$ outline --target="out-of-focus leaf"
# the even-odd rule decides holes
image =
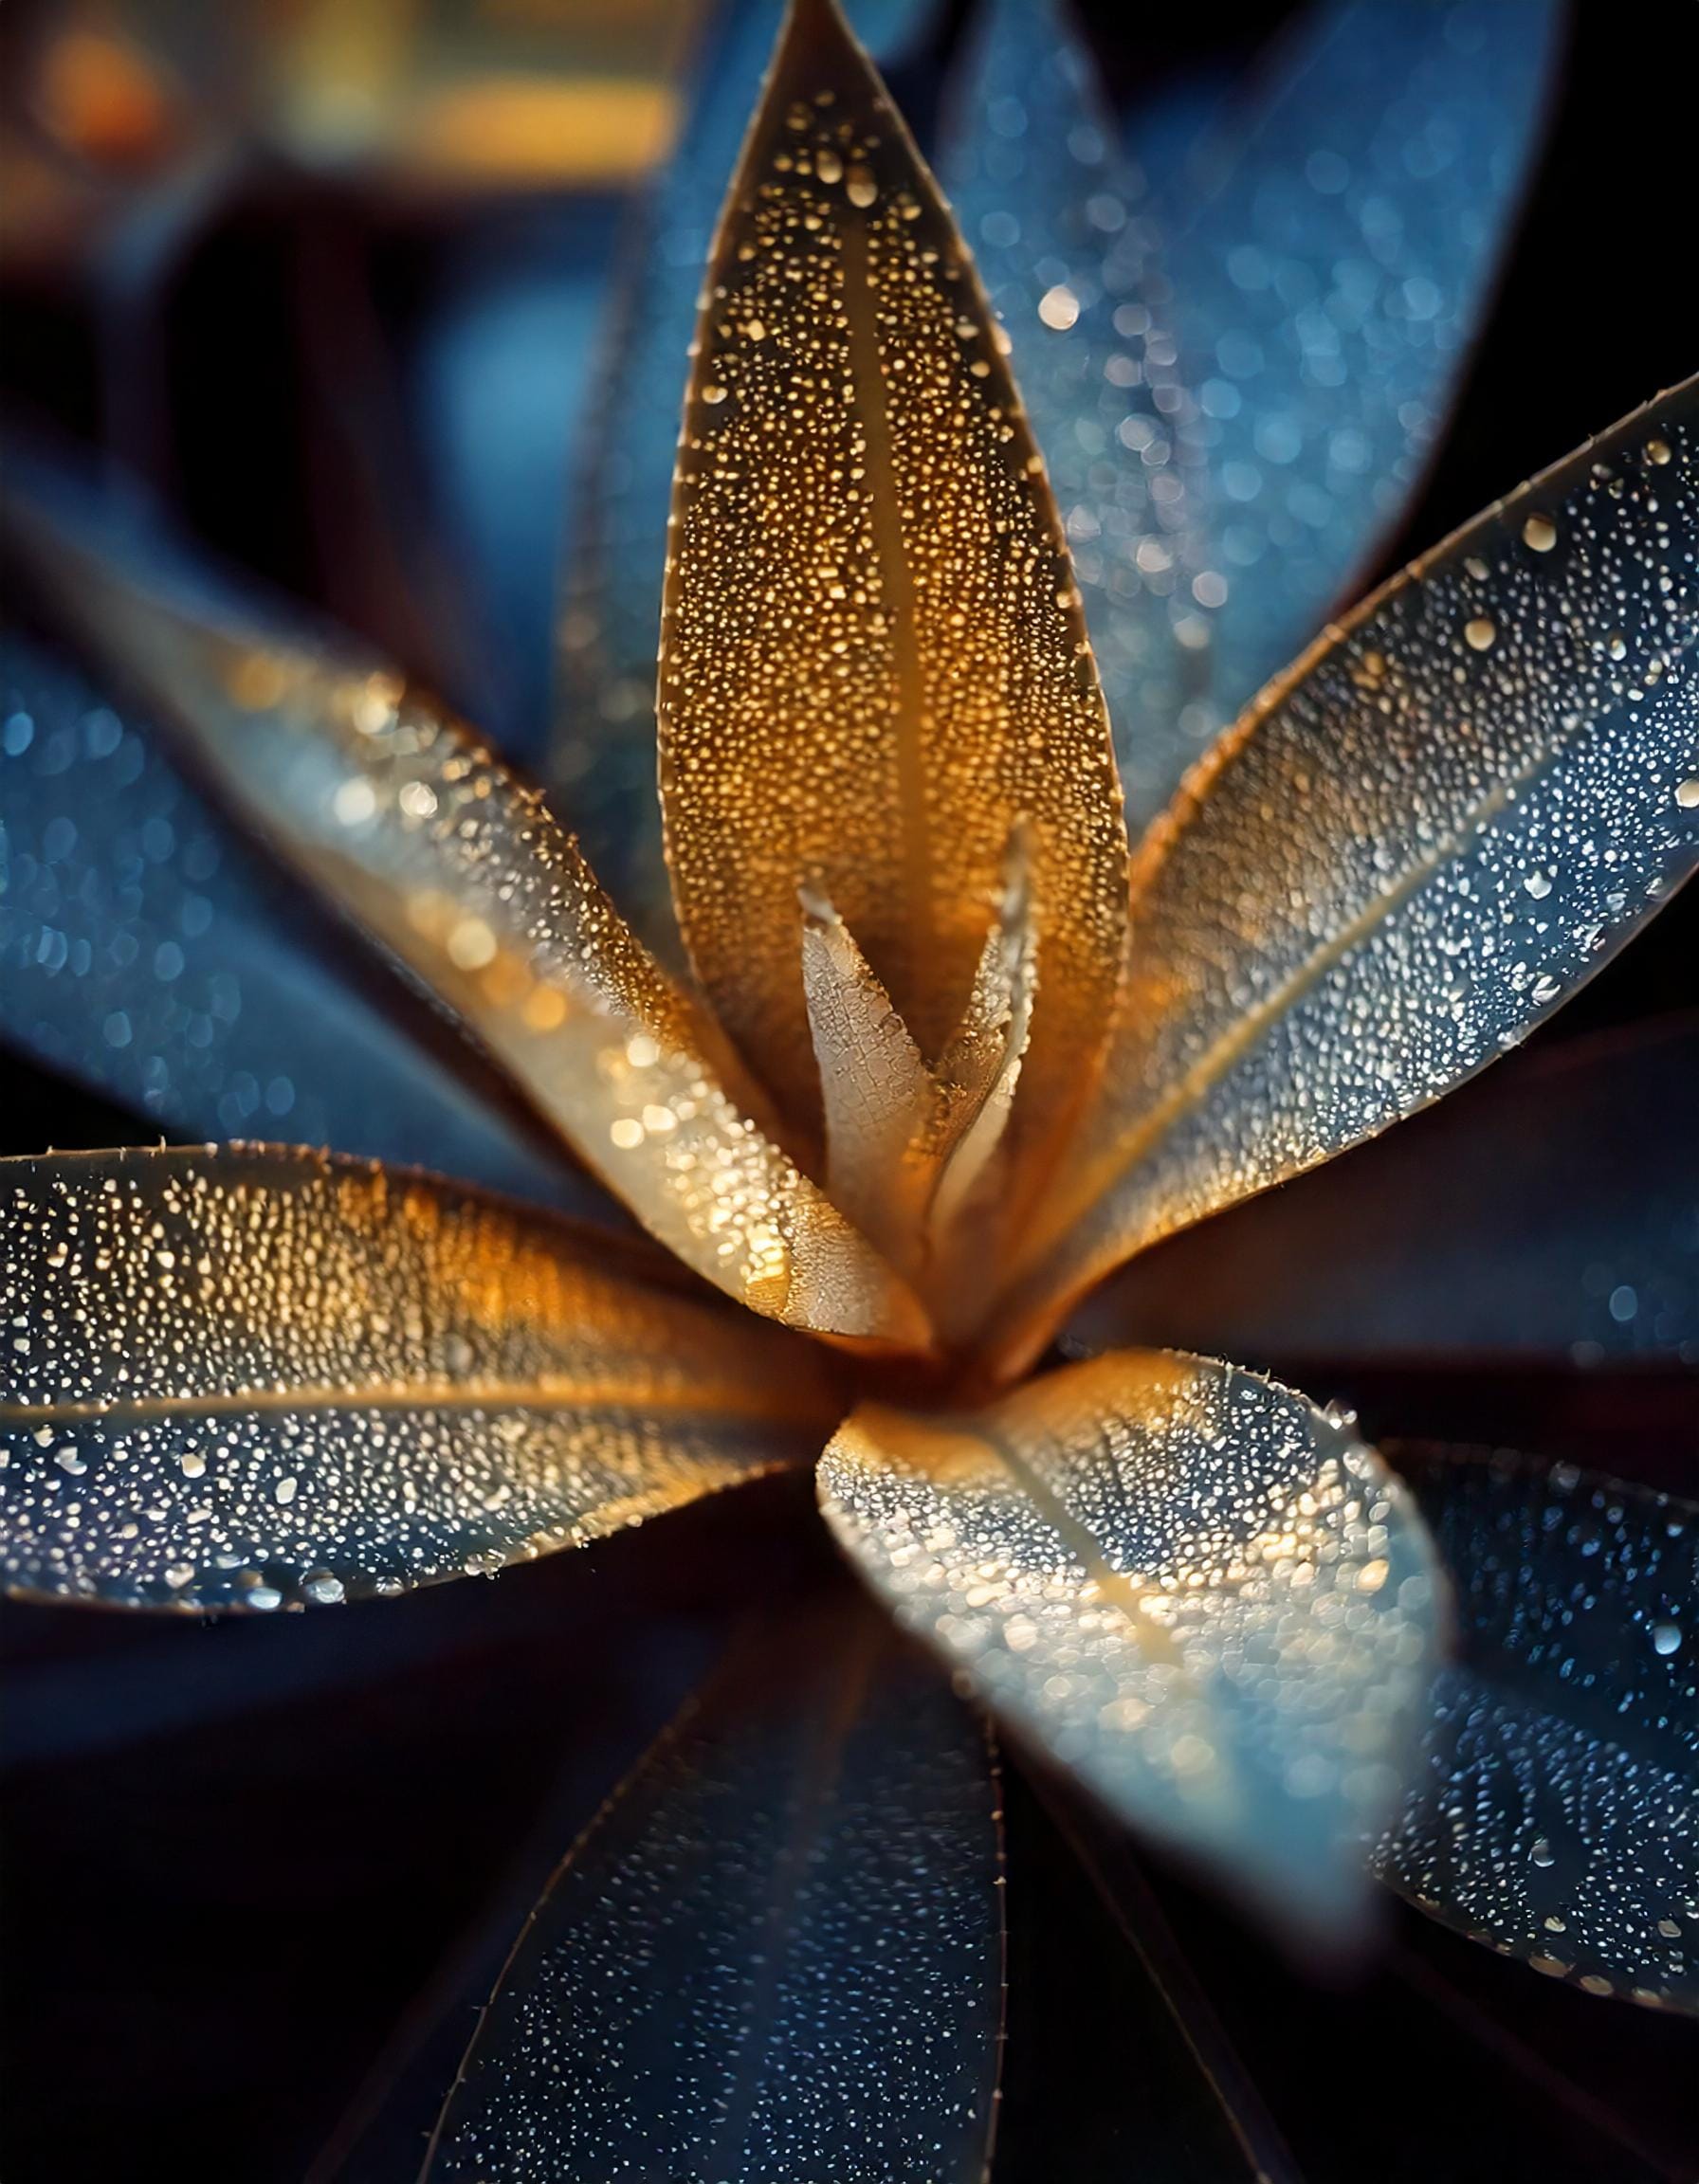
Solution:
[[[475,1036],[586,1163],[680,1259],[752,1309],[817,1333],[923,1345],[923,1316],[890,1270],[725,1087],[734,1065],[710,1024],[672,986],[618,919],[575,846],[540,802],[464,729],[381,664],[262,619],[250,604],[150,569],[145,580],[34,503],[18,514],[19,528],[56,605],[124,680],[142,686],[234,808],[333,902],[347,910]]]
[[[411,428],[431,469],[431,492],[484,638],[474,712],[506,756],[534,770],[544,757],[551,716],[557,572],[568,478],[584,454],[597,334],[619,223],[613,211],[572,194],[474,228],[448,262],[443,298],[421,333],[411,368]],[[601,779],[594,772],[563,799],[574,818]],[[651,750],[646,788],[651,831],[658,837]],[[658,577],[649,605],[650,652],[658,631]],[[590,844],[593,861],[603,870],[599,843]]]
[[[281,1148],[188,1149],[16,1159],[0,1164],[0,1268],[9,1338],[0,1405],[6,1581],[15,1590],[134,1606],[269,1609],[398,1591],[592,1538],[814,1452],[834,1415],[834,1391],[818,1354],[686,1289],[649,1247],[549,1220],[419,1176]]]
[[[1001,2011],[1001,1897],[996,1789],[981,1731],[936,1675],[904,1655],[860,1612],[802,1627],[767,1619],[642,1763],[575,1847],[522,1933],[469,2048],[424,2168],[429,2179],[539,2178],[597,2184],[613,2175],[713,2179],[719,2184],[808,2175],[892,2184],[981,2184],[992,2135]]]
[[[1056,1777],[1008,1767],[1004,1776],[1005,1821],[1017,1892],[1011,1903],[1009,2021],[997,2157],[1014,2178],[1050,2175],[1064,2118],[1070,2175],[1094,2184],[1144,2174],[1165,2184],[1321,2184],[1295,2164],[1220,2020],[1199,1966],[1178,1946],[1128,1831]]]
[[[46,650],[8,632],[0,637],[0,1034],[174,1130],[208,1137],[253,1133],[432,1168],[591,1211],[599,1193],[497,1117],[435,1059],[392,1025],[338,958],[335,923],[304,915],[298,897],[166,760],[150,728]]]
[[[1169,1354],[1125,1352],[1057,1372],[976,1414],[923,1416],[868,1405],[852,1413],[820,1460],[821,1504],[849,1556],[905,1626],[938,1648],[996,1713],[1127,1820],[1211,1865],[1288,1920],[1347,1927],[1362,1904],[1361,1838],[1391,1812],[1402,1784],[1436,1649],[1435,1565],[1416,1510],[1377,1457],[1299,1395],[1214,1362]]]
[[[1381,1876],[1443,1922],[1593,1993],[1699,2011],[1699,1506],[1562,1465],[1428,1447],[1398,1451],[1454,1582],[1460,1611],[1461,1660],[1437,1679],[1421,1770],[1377,1855]]]
[[[1530,165],[1562,17],[1553,0],[1392,6],[1367,0],[1316,9],[1245,107],[1237,102],[1186,159],[1156,114],[1149,173],[1138,114],[1122,152],[1062,0],[995,0],[955,97],[939,169],[1014,344],[1014,361],[1070,539],[1134,820],[1154,818],[1212,735],[1303,645],[1399,516],[1460,373]]]
[[[1109,713],[1130,812],[1142,820],[1160,810],[1215,721],[1209,696],[1208,609],[1215,601],[1197,486],[1202,482],[1185,428],[1194,405],[1178,375],[1171,293],[1163,260],[1163,224],[1142,169],[1122,152],[1063,0],[992,0],[954,90],[938,168],[994,306],[1011,335],[1014,365],[1069,539]]]
[[[1562,38],[1563,7],[1552,0],[1335,0],[1311,11],[1250,111],[1225,115],[1215,148],[1192,166],[1206,193],[1193,218],[1171,207],[1167,255],[1181,367],[1198,404],[1186,425],[1208,475],[1208,599],[1220,605],[1209,627],[1209,714],[1223,725],[1300,649],[1398,519],[1439,428],[1488,300],[1539,143],[1542,114]]]
[[[1699,862],[1699,385],[1689,381],[1498,504],[1330,632],[1242,721],[1143,846],[1133,867],[1128,981],[1097,1108],[1030,1235],[1007,1316],[1012,1352],[1031,1350],[1054,1310],[1121,1261],[1187,1224],[1323,1160],[1433,1101],[1516,1043],[1619,947]]]
[[[1699,1084],[1699,1019],[1676,1019],[1512,1058],[1449,1101],[1317,1172],[1184,1232],[1139,1258],[1083,1304],[1072,1331],[1097,1348],[1131,1340],[1203,1347],[1264,1368],[1299,1358],[1604,1360],[1675,1358],[1699,1365],[1699,1134],[1694,1127],[1695,1084]]]
[[[1089,1083],[1119,977],[1126,844],[1103,706],[1055,510],[970,260],[904,125],[830,0],[794,9],[715,243],[680,451],[661,653],[662,795],[676,905],[692,961],[732,1037],[794,1114],[817,1113],[818,1086],[801,976],[799,885],[820,885],[854,936],[927,1059],[937,1061],[962,1015],[986,937],[1012,830],[1027,821],[1042,981],[1014,1128],[1030,1139],[1073,1110]]]
[[[548,777],[622,911],[650,946],[664,947],[675,939],[655,792],[655,666],[679,411],[715,220],[727,190],[772,52],[780,13],[773,0],[708,0],[684,89],[685,124],[628,238],[604,336],[605,353],[571,499],[558,630],[557,705]],[[913,31],[921,11],[914,0],[851,0],[850,18],[872,51],[888,54]]]

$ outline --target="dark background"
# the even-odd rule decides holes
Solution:
[[[805,1488],[758,1488],[576,1557],[331,1616],[208,1629],[6,1607],[5,2009],[8,2076],[0,2164],[13,2183],[70,2176],[292,2178],[393,2079],[429,2092],[467,2026],[479,1972],[600,1793],[644,1746],[747,1600],[830,1581]],[[259,159],[211,214],[148,319],[146,382],[114,385],[112,318],[63,266],[13,270],[0,377],[9,407],[140,459],[207,537],[371,631],[439,682],[465,669],[453,628],[418,610],[417,571],[394,568],[395,507],[430,517],[430,487],[397,439],[347,468],[347,428],[288,295],[369,266],[375,370],[420,337],[471,263],[530,279],[551,250],[606,251],[618,226],[612,200],[575,201],[568,232],[557,209],[521,200],[399,215],[360,187]],[[1158,1872],[1171,1930],[1311,2177],[1577,2179],[1699,2175],[1692,2029],[1553,1986],[1394,1910],[1382,1955],[1353,1982],[1302,1983],[1267,1941]],[[1690,55],[1669,0],[1592,0],[1578,10],[1563,91],[1521,237],[1449,436],[1387,567],[1693,367]],[[1211,2178],[1208,2152],[1167,2114],[1186,2066],[1130,1955],[1030,1792],[1011,1784],[1013,2019],[1001,2178]],[[1692,1383],[1638,1384],[1618,1409],[1595,1384],[1583,1412],[1565,1385],[1342,1380],[1373,1432],[1492,1433],[1668,1483],[1669,1449],[1694,1441]],[[1284,10],[1248,4],[1132,12],[1105,0],[1087,10],[1107,74],[1128,99],[1165,76],[1248,53]],[[1690,890],[1542,1039],[1699,1004],[1699,890]],[[0,1053],[0,1152],[137,1140],[152,1133],[13,1055]],[[373,2174],[405,2175],[411,2115],[368,2144]],[[330,489],[344,512],[327,531],[314,499]],[[904,88],[923,104],[925,64]]]

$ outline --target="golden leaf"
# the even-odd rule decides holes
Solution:
[[[0,1404],[6,1579],[14,1589],[138,1605],[263,1609],[399,1590],[594,1538],[750,1476],[812,1459],[839,1409],[828,1355],[700,1293],[652,1248],[421,1176],[285,1148],[235,1147],[62,1156],[0,1162],[0,1267],[13,1333]]]
[[[392,952],[466,1026],[602,1180],[679,1259],[751,1309],[814,1333],[883,1345],[925,1346],[926,1320],[900,1281],[761,1125],[762,1109],[711,1021],[670,983],[610,904],[576,847],[541,802],[463,728],[391,672],[257,628],[247,611],[210,609],[138,581],[28,516],[25,527],[82,628],[123,677],[139,681],[239,814]]]
[[[965,1010],[1012,829],[1024,816],[1032,833],[1032,884],[1046,971],[1016,1119],[1024,1141],[1051,1133],[1088,1087],[1120,974],[1126,843],[1105,719],[1059,520],[994,324],[960,237],[877,77],[827,0],[794,7],[712,251],[681,446],[664,611],[660,699],[663,802],[675,901],[691,958],[726,1028],[795,1116],[817,1116],[819,1094],[804,990],[798,886],[827,893],[928,1062],[936,1065]]]

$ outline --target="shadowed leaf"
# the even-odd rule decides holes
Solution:
[[[1594,1363],[1672,1357],[1699,1365],[1699,1138],[1693,1129],[1694,1084],[1699,1083],[1699,1020],[1680,1019],[1518,1056],[1399,1130],[1142,1254],[1080,1308],[1070,1330],[1093,1347],[1132,1340],[1201,1346],[1270,1370],[1291,1359],[1458,1360],[1465,1357]]]
[[[401,1590],[583,1541],[814,1452],[835,1413],[833,1389],[815,1354],[688,1289],[649,1248],[482,1199],[422,1177],[280,1148],[202,1148],[0,1162],[0,1265],[11,1335],[0,1401],[6,1581],[15,1590],[134,1606],[269,1609]]]
[[[1087,1083],[1118,978],[1124,894],[1124,835],[1103,708],[1054,508],[970,261],[901,120],[828,0],[806,0],[793,11],[716,240],[681,445],[661,653],[662,789],[675,901],[691,957],[722,1018],[754,1066],[799,1117],[819,1111],[801,970],[800,884],[828,894],[929,1062],[936,1062],[962,1014],[990,924],[1011,830],[1030,821],[1042,984],[1015,1128],[1030,1135],[1073,1108]]]
[[[0,654],[0,1035],[177,1132],[210,1137],[249,1132],[432,1168],[497,1187],[552,1197],[590,1214],[601,1194],[486,1108],[444,1065],[389,1022],[376,998],[337,958],[341,937],[333,921],[303,917],[295,893],[166,759],[151,728],[45,648],[6,632]]]
[[[261,621],[252,608],[184,583],[140,579],[31,509],[19,519],[25,540],[56,581],[55,602],[123,677],[145,686],[233,807],[334,903],[349,912],[471,1032],[586,1163],[682,1261],[753,1309],[819,1333],[922,1343],[921,1313],[882,1261],[726,1089],[724,1044],[624,927],[575,846],[539,800],[461,726],[381,664]]]
[[[1051,1310],[1125,1257],[1204,1215],[1311,1166],[1430,1102],[1516,1043],[1620,946],[1699,861],[1699,382],[1691,382],[1635,414],[1480,518],[1326,636],[1226,739],[1142,848],[1133,869],[1128,982],[1098,1105],[1026,1245],[1026,1272],[1008,1317],[1016,1353],[1032,1348]]]
[[[981,2184],[992,2133],[1001,2008],[1001,1899],[996,1793],[982,1732],[932,1671],[903,1656],[861,1611],[799,1627],[765,1621],[645,1759],[576,1845],[518,1941],[452,2090],[423,2174],[429,2178],[542,2178],[595,2184],[620,2174],[745,2183],[802,2175],[893,2184]]]
[[[863,1405],[840,1429],[820,1462],[821,1505],[849,1557],[906,1627],[939,1648],[1000,1717],[1125,1819],[1203,1861],[1291,1921],[1348,1926],[1362,1906],[1361,1836],[1390,1811],[1400,1788],[1435,1649],[1435,1574],[1423,1527],[1379,1460],[1298,1395],[1224,1366],[1171,1354],[1124,1353],[1059,1371],[975,1415],[924,1416]]]
[[[1532,158],[1563,11],[1548,0],[1319,7],[1213,134],[1177,163],[1162,109],[1132,115],[1123,154],[1063,0],[996,0],[956,93],[939,169],[1014,341],[1014,358],[1069,537],[1134,822],[1154,818],[1209,739],[1306,640],[1400,516],[1466,359]]]
[[[1203,468],[1211,600],[1205,733],[1230,719],[1299,649],[1363,572],[1404,511],[1461,377],[1538,150],[1542,114],[1562,41],[1564,9],[1557,0],[1338,0],[1309,12],[1249,112],[1233,111],[1191,168],[1204,199],[1190,218],[1171,206],[1166,262],[1183,373],[1198,398],[1184,431]]]
[[[951,97],[939,173],[1013,344],[1013,362],[1067,533],[1113,730],[1120,773],[1135,822],[1160,810],[1215,723],[1209,705],[1209,611],[1193,587],[1209,566],[1198,488],[1206,483],[1186,428],[1196,406],[1178,373],[1171,287],[1163,259],[1165,221],[1140,164],[1137,129],[1124,155],[1064,0],[993,0]],[[1204,577],[1202,601],[1216,596]]]
[[[1420,1771],[1377,1857],[1381,1876],[1441,1921],[1591,1993],[1699,2011],[1699,1506],[1565,1465],[1427,1447],[1398,1451],[1456,1583],[1462,1658],[1439,1676]]]

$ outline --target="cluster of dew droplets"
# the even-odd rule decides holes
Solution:
[[[30,1592],[147,1606],[268,1611],[397,1591],[600,1536],[770,1465],[788,1436],[794,1455],[807,1455],[831,1410],[804,1361],[772,1376],[773,1330],[645,1284],[615,1242],[603,1238],[593,1260],[545,1218],[421,1178],[281,1149],[210,1148],[17,1161],[0,1194],[0,1295],[29,1303],[10,1319],[0,1393],[3,1580]]]
[[[717,1011],[760,1075],[798,1118],[819,1113],[818,1022],[798,975],[796,924],[781,911],[801,883],[823,893],[935,1069],[949,1046],[977,973],[1012,827],[1031,818],[1035,885],[1046,905],[1047,1021],[1101,1027],[1118,977],[1125,845],[1102,706],[1054,508],[971,268],[895,118],[853,55],[783,61],[732,201],[711,274],[681,447],[662,646],[663,797],[681,926]],[[1026,1066],[1023,1112],[1040,1114],[1056,1101],[1061,1046],[1036,1041]]]

